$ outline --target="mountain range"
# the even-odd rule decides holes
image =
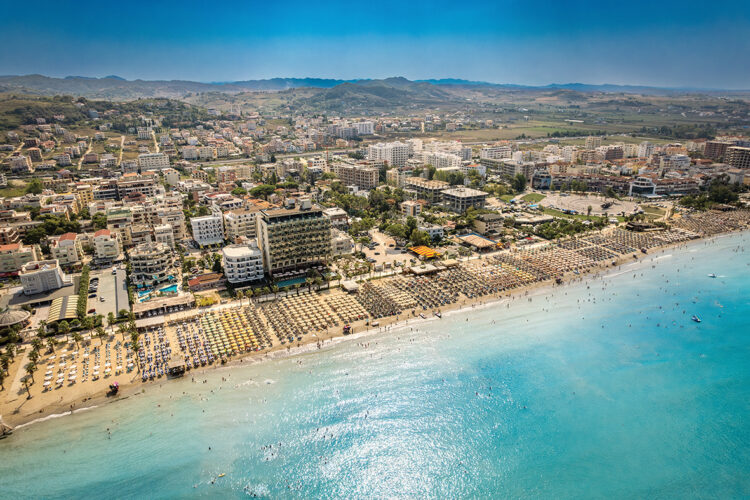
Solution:
[[[379,80],[369,79],[279,78],[226,82],[199,82],[180,80],[127,80],[114,74],[101,78],[78,76],[59,78],[33,74],[0,76],[0,91],[45,95],[65,94],[84,97],[123,100],[152,97],[181,98],[191,94],[214,92],[232,94],[250,91],[280,91],[298,88],[322,89],[321,93],[311,98],[318,102],[339,98],[359,99],[364,95],[368,99],[388,99],[396,97],[405,97],[410,93],[432,100],[446,98],[446,92],[455,87],[539,91],[562,89],[585,93],[591,92],[654,95],[665,95],[691,93],[730,94],[747,93],[740,91],[726,91],[714,89],[669,88],[626,85],[573,83],[538,86],[503,84],[457,79],[431,79],[411,81],[401,77]]]

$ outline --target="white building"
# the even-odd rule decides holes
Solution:
[[[374,133],[374,125],[372,121],[364,121],[362,122],[357,122],[353,124],[357,131],[357,135],[370,135]]]
[[[154,240],[158,243],[160,243],[171,249],[175,249],[175,244],[173,227],[167,223],[162,225],[158,225],[153,228]]]
[[[220,211],[216,210],[213,214],[205,216],[191,218],[190,221],[193,232],[193,238],[200,246],[204,246],[223,243],[224,239],[224,234],[223,217]]]
[[[116,260],[122,251],[122,245],[118,233],[110,231],[109,229],[101,229],[94,233],[93,241],[96,260],[102,262],[110,262]]]
[[[243,245],[237,244],[225,246],[222,250],[223,259],[222,263],[225,275],[229,283],[240,283],[263,280],[264,276],[262,257],[262,253],[254,241],[252,243]]]
[[[45,260],[41,261],[32,261],[23,265],[19,273],[19,275],[23,288],[24,295],[33,295],[59,289],[65,286],[72,285],[73,281],[71,277],[63,273],[57,260]]]
[[[508,146],[492,146],[483,148],[480,152],[480,159],[490,158],[491,159],[498,159],[511,158],[512,154],[512,149]]]
[[[164,175],[164,180],[168,185],[173,186],[178,184],[180,180],[180,175],[178,171],[172,168],[166,168],[162,170],[163,177]]]
[[[169,157],[163,153],[147,153],[138,155],[138,164],[142,171],[154,169],[158,170],[169,167]]]
[[[76,233],[69,232],[62,235],[57,239],[50,242],[50,250],[52,257],[58,261],[60,265],[74,265],[80,263],[83,256],[82,247]]]
[[[409,155],[409,145],[401,142],[392,142],[388,143],[379,143],[368,146],[367,158],[370,160],[381,161],[387,162],[389,166],[395,166],[400,167],[405,165]]]
[[[226,239],[233,242],[240,237],[244,237],[254,239],[256,236],[256,218],[260,208],[253,208],[251,209],[238,209],[225,212],[223,215],[225,226],[225,235]]]

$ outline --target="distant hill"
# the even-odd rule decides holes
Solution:
[[[58,95],[62,94],[99,99],[126,100],[151,97],[180,98],[189,93],[206,92],[226,92],[235,93],[247,90],[231,85],[220,85],[176,80],[170,81],[152,81],[138,80],[130,81],[114,76],[102,78],[94,78],[75,76],[71,76],[64,78],[53,78],[41,75],[26,75],[22,76],[0,76],[0,90],[21,92],[29,94],[46,95]]]
[[[321,89],[321,93],[310,98],[310,104],[336,110],[340,107],[333,101],[344,98],[351,99],[354,105],[380,107],[390,100],[398,105],[407,105],[410,99],[415,103],[435,102],[455,98],[457,89],[485,89],[540,92],[560,89],[583,93],[617,93],[651,95],[667,95],[693,93],[732,95],[747,94],[747,91],[702,90],[685,88],[677,89],[625,85],[572,83],[541,86],[529,86],[457,79],[437,79],[410,81],[402,77],[387,78],[382,80],[366,79],[347,80],[316,78],[274,78],[270,79],[207,83],[179,80],[162,81],[130,80],[114,75],[101,78],[78,76],[55,78],[35,74],[19,76],[0,76],[0,91],[42,95],[55,95],[64,94],[96,99],[125,100],[140,98],[184,98],[190,94],[203,93],[233,94],[256,91],[283,91],[296,88]]]
[[[438,86],[424,82],[414,82],[400,77],[381,80],[362,80],[354,82],[346,82],[325,90],[311,97],[301,100],[298,104],[319,110],[340,111],[349,111],[355,109],[365,111],[375,111],[393,107],[431,105],[454,101],[455,97]]]

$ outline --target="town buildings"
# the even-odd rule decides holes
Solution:
[[[27,245],[19,242],[0,246],[0,275],[16,274],[25,263],[38,260],[41,256],[39,249],[36,245]]]
[[[23,288],[24,295],[33,295],[59,289],[73,284],[73,280],[71,276],[66,275],[60,268],[58,261],[54,260],[31,261],[23,265],[19,273],[19,277]]]
[[[260,212],[258,222],[258,244],[263,254],[263,259],[266,272],[273,277],[286,274],[293,275],[304,273],[307,269],[323,264],[331,253],[331,222],[323,213],[321,209],[312,206],[308,200],[303,200],[298,206],[291,208],[266,209]]]
[[[173,268],[174,257],[171,249],[162,243],[151,242],[147,242],[135,246],[129,253],[129,259],[131,266],[131,271],[130,275],[132,282],[138,286],[152,286],[169,280],[174,277],[175,270]]]
[[[222,250],[222,263],[227,281],[233,284],[258,281],[264,279],[264,270],[261,250],[258,247],[255,241],[245,244],[235,244],[225,246]]]
[[[469,207],[479,209],[484,208],[488,193],[475,189],[463,187],[454,187],[454,188],[443,190],[442,195],[443,205],[449,209],[459,213],[464,213]]]
[[[225,237],[224,232],[223,217],[221,211],[216,208],[211,215],[191,218],[190,221],[193,233],[193,238],[198,245],[205,246],[223,244]]]

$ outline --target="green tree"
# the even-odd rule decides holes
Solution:
[[[512,185],[514,190],[518,193],[522,193],[526,188],[527,180],[524,175],[519,173],[512,179]]]
[[[32,178],[26,186],[25,191],[27,193],[38,195],[44,190],[43,185],[39,178]]]
[[[420,230],[416,230],[411,233],[410,238],[413,246],[417,246],[428,245],[431,243],[431,239],[428,233]]]
[[[58,332],[66,337],[70,334],[70,326],[69,324],[65,319],[58,324]]]

